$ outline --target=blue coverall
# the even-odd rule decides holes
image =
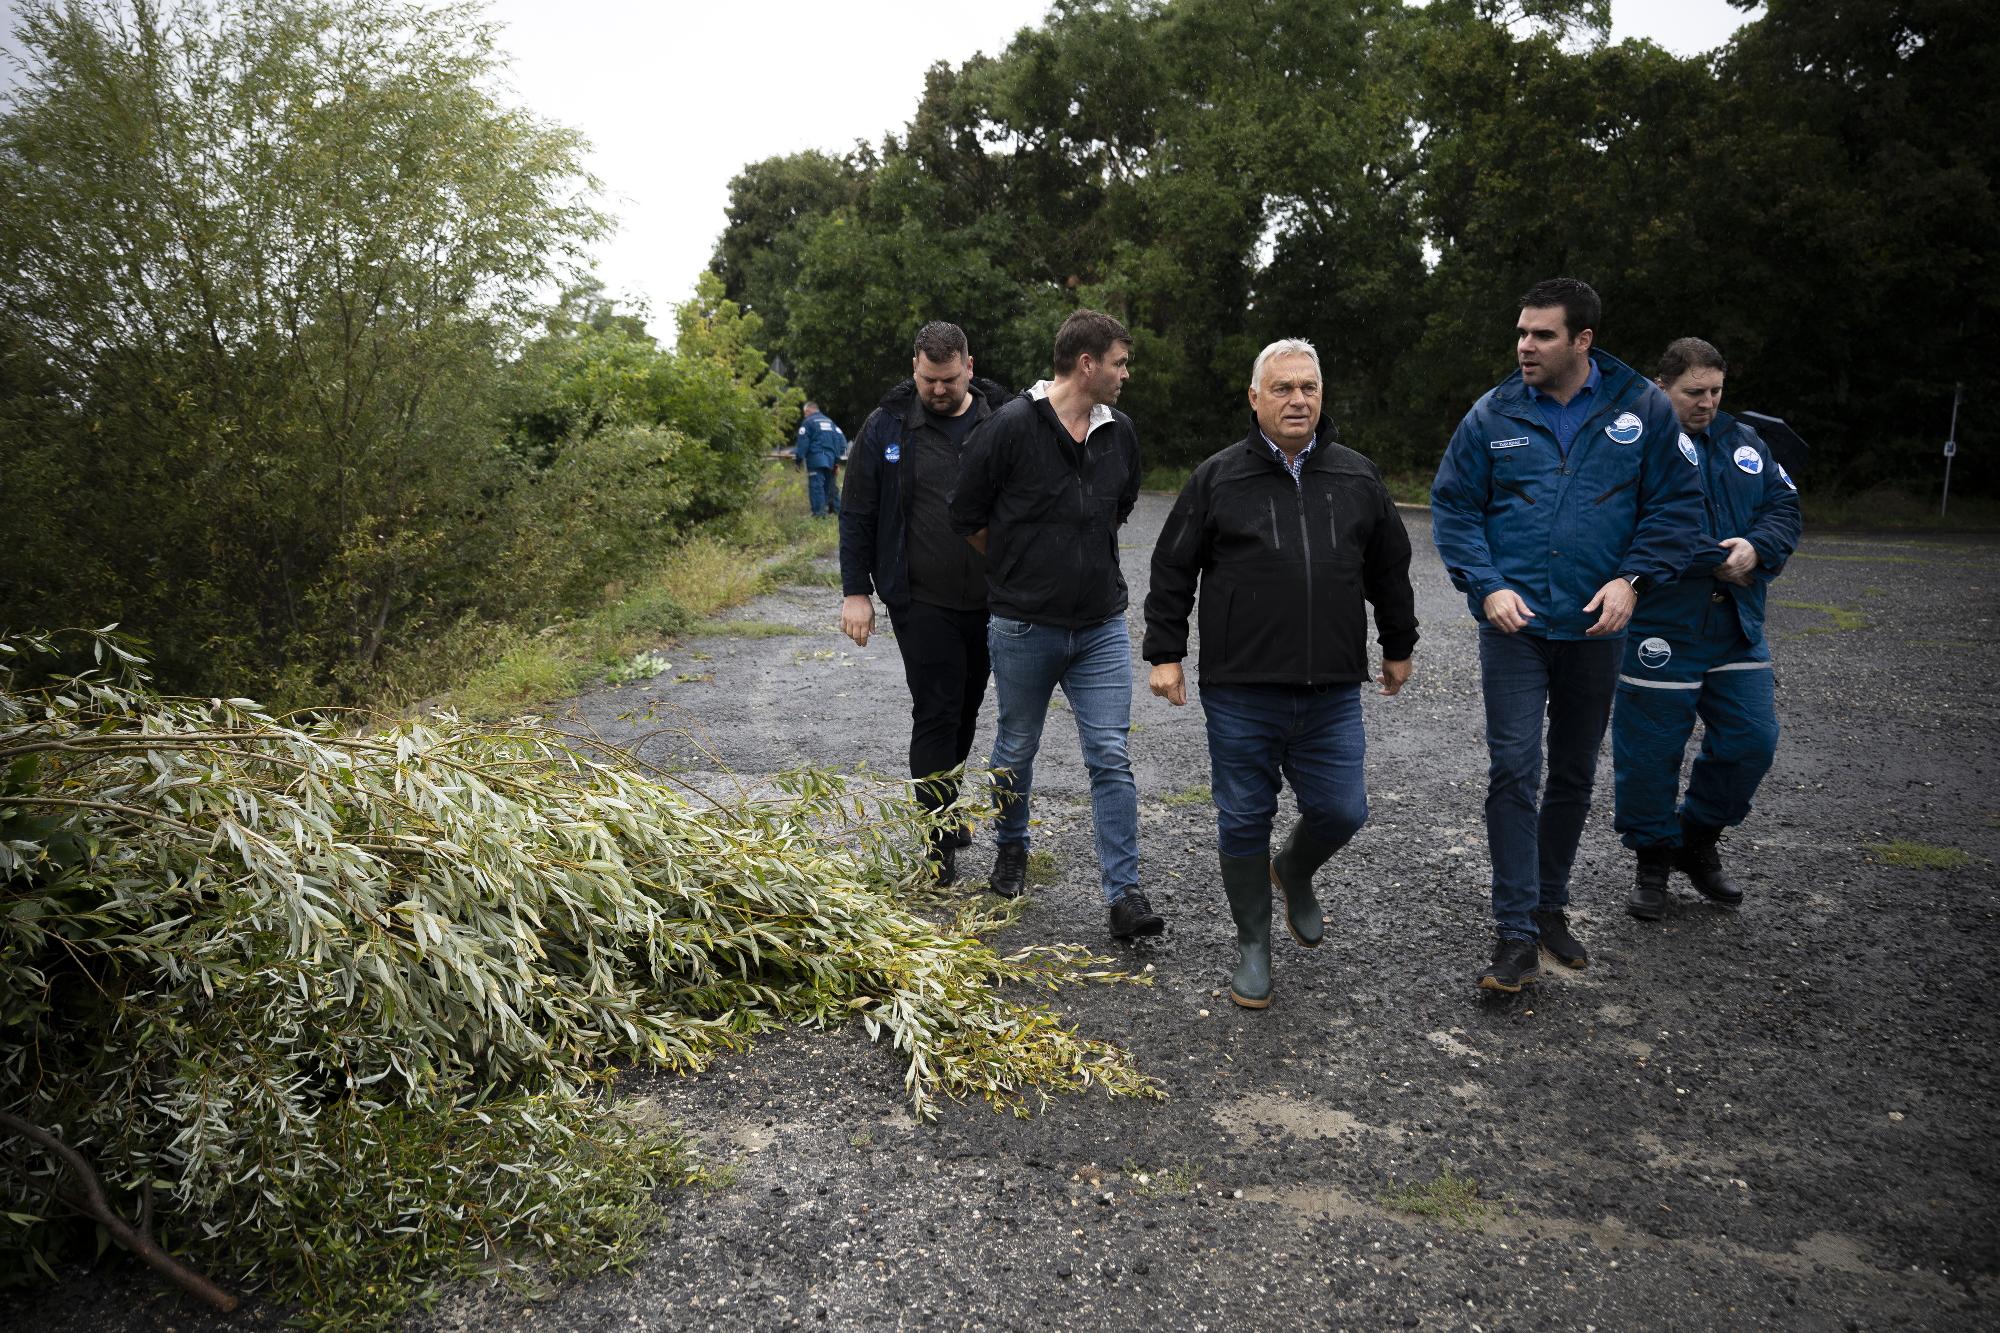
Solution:
[[[814,412],[803,419],[795,437],[794,454],[807,472],[812,513],[816,516],[839,513],[839,498],[835,480],[837,467],[847,449],[847,438],[825,413]]]
[[[1778,734],[1770,647],[1763,631],[1766,590],[1796,548],[1802,526],[1796,486],[1753,429],[1719,411],[1707,431],[1692,438],[1700,455],[1706,517],[1701,549],[1676,582],[1651,589],[1641,597],[1630,624],[1615,702],[1613,728],[1615,827],[1627,847],[1680,846],[1682,813],[1692,823],[1718,830],[1741,823],[1774,756]],[[1718,543],[1731,536],[1748,538],[1758,554],[1748,587],[1712,577],[1727,553]],[[1690,777],[1683,810],[1675,808],[1683,759],[1697,716],[1706,732]]]

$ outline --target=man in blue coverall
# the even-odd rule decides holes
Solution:
[[[843,433],[819,408],[817,403],[808,401],[804,406],[805,415],[795,436],[794,455],[807,473],[812,514],[816,517],[839,514],[839,500],[835,480],[838,465],[846,453],[847,441]]]
[[[1540,949],[1568,967],[1585,967],[1588,953],[1568,927],[1569,876],[1591,798],[1598,749],[1608,720],[1627,622],[1640,598],[1685,567],[1699,537],[1702,509],[1697,460],[1662,390],[1593,345],[1602,303],[1587,283],[1558,277],[1538,283],[1523,298],[1516,330],[1518,371],[1475,403],[1448,444],[1432,489],[1434,541],[1455,587],[1466,594],[1478,631],[1490,764],[1486,804],[1496,945],[1479,987],[1514,994],[1538,976]],[[1547,783],[1542,785],[1544,715],[1547,720]]]
[[[1741,903],[1742,893],[1723,871],[1716,845],[1722,829],[1740,824],[1773,760],[1778,736],[1771,654],[1763,629],[1766,591],[1797,545],[1802,525],[1796,485],[1753,429],[1718,409],[1727,366],[1717,349],[1699,338],[1682,338],[1668,345],[1656,377],[1700,456],[1706,515],[1700,546],[1678,579],[1643,598],[1632,619],[1617,691],[1613,729],[1615,828],[1639,860],[1627,910],[1641,920],[1658,920],[1667,910],[1669,871],[1678,867],[1705,898],[1731,908]],[[1682,803],[1675,809],[1683,757],[1697,716],[1706,730]]]

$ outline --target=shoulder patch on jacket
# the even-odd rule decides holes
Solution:
[[[1699,467],[1699,459],[1697,447],[1689,436],[1684,431],[1679,434],[1678,445],[1681,453],[1691,465]]]
[[[1746,444],[1738,447],[1733,453],[1733,461],[1738,468],[1747,474],[1754,475],[1760,474],[1763,469],[1763,459],[1754,447]]]
[[[886,446],[883,452],[883,461],[893,463],[900,461],[900,441]]]

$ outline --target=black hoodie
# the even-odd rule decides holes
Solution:
[[[911,378],[890,389],[865,421],[854,442],[843,487],[840,514],[840,561],[844,596],[877,594],[892,609],[912,601],[908,564],[908,522],[914,505],[945,509],[950,490],[916,485],[904,449],[918,442],[945,444],[944,435],[931,423]],[[968,388],[973,401],[967,412],[976,414],[975,429],[1010,396],[1002,384],[975,377]],[[968,546],[967,555],[976,563],[974,587],[983,576],[983,559]]]

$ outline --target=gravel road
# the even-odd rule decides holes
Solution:
[[[1773,596],[1782,746],[1755,813],[1724,845],[1748,896],[1740,913],[1709,908],[1679,881],[1667,921],[1642,925],[1622,911],[1631,865],[1610,831],[1608,755],[1576,874],[1573,915],[1594,963],[1511,1000],[1474,990],[1488,946],[1481,723],[1473,626],[1430,551],[1427,514],[1411,511],[1422,638],[1413,684],[1394,700],[1364,693],[1373,820],[1319,878],[1331,919],[1327,947],[1307,954],[1279,933],[1272,1008],[1246,1013],[1226,999],[1233,939],[1215,871],[1200,708],[1174,709],[1137,689],[1132,750],[1141,792],[1143,880],[1172,925],[1161,942],[1119,949],[1106,938],[1090,848],[1087,785],[1066,713],[1054,712],[1037,767],[1037,849],[1052,852],[1056,875],[1006,941],[1085,940],[1152,969],[1153,985],[1070,992],[1060,1002],[1082,1028],[1123,1041],[1170,1094],[1155,1104],[1066,1097],[1027,1121],[964,1105],[921,1127],[905,1113],[898,1060],[857,1033],[785,1035],[693,1079],[652,1079],[642,1089],[737,1175],[726,1189],[673,1196],[666,1231],[636,1273],[567,1286],[533,1302],[484,1288],[458,1289],[412,1327],[441,1330],[867,1327],[1845,1328],[1978,1328],[2000,1321],[2000,1156],[1995,1149],[1996,856],[2000,856],[2000,540],[1810,534]],[[836,590],[787,588],[732,614],[744,629],[676,644],[668,674],[573,701],[581,718],[614,739],[683,721],[743,780],[803,763],[901,771],[908,725],[900,661],[887,634],[860,650],[836,632]],[[269,1309],[212,1321],[115,1266],[21,1312],[23,1328],[226,1328],[275,1324]],[[1136,649],[1148,554],[1171,497],[1145,495],[1123,537]],[[1408,1211],[1443,1182],[1476,1185],[1479,1210],[1461,1223]],[[1958,870],[1898,867],[1874,848],[1901,840],[1963,851]],[[640,744],[651,761],[713,768],[686,741],[661,733]],[[993,850],[984,834],[963,865],[982,880]]]

